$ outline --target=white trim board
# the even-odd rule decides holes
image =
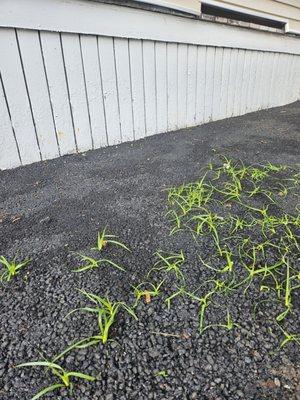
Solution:
[[[198,2],[197,9],[195,8],[197,7],[178,5],[180,4],[170,3],[169,1],[159,0],[136,0],[134,1],[150,4],[156,5],[158,6],[176,10],[195,15],[200,15],[200,2]]]
[[[300,39],[269,32],[264,32],[193,19],[169,15],[142,10],[95,2],[79,0],[3,0],[0,3],[0,27],[8,27],[47,31],[77,33],[115,37],[140,39],[211,46],[238,48],[252,50],[269,51],[296,54],[300,54]]]

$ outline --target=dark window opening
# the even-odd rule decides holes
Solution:
[[[221,17],[233,20],[241,21],[274,28],[280,29],[284,29],[285,23],[283,22],[248,14],[231,10],[221,7],[208,4],[202,3],[201,8],[201,12],[208,15],[217,17]]]

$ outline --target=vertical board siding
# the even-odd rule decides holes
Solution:
[[[55,128],[52,114],[50,101],[41,50],[38,32],[26,30],[18,30],[17,35],[19,43],[21,56],[23,64],[27,85],[29,98],[31,103],[33,116],[39,143],[42,159],[54,158],[59,156],[59,151]]]
[[[247,94],[247,104],[246,108],[247,112],[252,112],[254,109],[254,103],[253,105],[254,99],[254,88],[256,76],[257,62],[257,52],[249,52],[250,56],[249,76],[249,80]]]
[[[75,35],[66,33],[63,33],[61,37],[62,43],[63,54],[68,85],[69,90],[70,102],[72,110],[73,120],[77,146],[79,151],[85,151],[93,148],[92,138],[87,101],[87,97],[84,78],[79,35]]]
[[[227,101],[227,116],[231,118],[234,114],[234,103],[235,95],[236,79],[237,69],[238,53],[238,49],[231,49],[230,68],[229,66],[230,71],[228,85],[227,92],[228,90]]]
[[[215,120],[220,119],[221,92],[222,82],[222,75],[223,53],[223,48],[216,48],[215,52],[214,73],[213,83],[212,106],[212,120]]]
[[[60,151],[61,155],[73,153],[77,150],[76,145],[70,105],[67,86],[61,47],[60,37],[58,33],[46,32],[41,32],[40,34],[42,54],[43,54],[45,70],[47,78],[50,100],[52,107],[55,126]]]
[[[146,135],[152,135],[157,133],[157,112],[156,105],[157,107],[156,96],[156,67],[155,46],[154,42],[150,41],[143,41],[144,75],[145,104],[145,115]]]
[[[134,134],[135,140],[145,137],[145,117],[144,94],[144,87],[143,64],[143,59],[142,44],[141,40],[129,40],[129,50],[130,58],[131,74],[132,96],[133,118],[134,130]]]
[[[293,93],[294,77],[296,76],[295,61],[296,58],[293,54],[290,58],[291,69],[289,77],[289,81],[287,87],[286,96],[285,101],[287,102],[289,101],[289,97],[292,95],[293,98]]]
[[[260,97],[258,97],[262,95],[260,94],[261,88],[261,84],[262,66],[263,56],[262,52],[257,52],[257,61],[256,76],[255,83],[253,91],[253,101],[254,99],[253,106],[253,111],[257,111],[260,107]]]
[[[168,131],[168,110],[167,87],[167,47],[166,43],[161,42],[157,42],[155,45],[156,74],[156,86],[157,108],[157,129],[158,133]]]
[[[216,48],[212,47],[207,47],[205,64],[206,62],[205,69],[206,73],[205,78],[205,97],[204,118],[204,122],[208,122],[212,120],[213,104],[213,98],[214,78],[215,60],[215,56]]]
[[[268,103],[269,107],[273,107],[275,105],[274,100],[275,96],[273,95],[276,81],[277,68],[278,62],[278,53],[272,53],[272,73],[270,87],[269,86]]]
[[[241,49],[239,51],[238,49],[237,66],[237,70],[235,78],[235,86],[234,101],[233,112],[233,116],[237,116],[240,115],[240,109],[242,101],[242,90],[243,78],[244,70],[245,54],[245,50]]]
[[[296,67],[296,76],[294,84],[295,88],[295,96],[294,100],[296,100],[300,98],[300,72],[299,74],[300,68],[300,57],[298,56],[294,56],[297,58]]]
[[[106,127],[104,110],[102,86],[99,62],[97,43],[97,38],[94,36],[83,35],[80,37],[82,54],[83,66],[87,96],[90,117],[91,131],[94,147],[97,148],[107,145]]]
[[[259,97],[258,102],[258,109],[262,109],[263,108],[264,96],[266,91],[267,81],[267,71],[268,67],[267,62],[267,53],[262,53],[261,56],[261,62],[260,79],[259,83],[258,92],[257,92]]]
[[[4,134],[0,134],[0,149],[2,149],[0,159],[0,169],[13,168],[21,165],[21,159],[20,161],[17,145],[11,123],[9,112],[7,107],[5,95],[2,83],[1,74],[0,76],[0,113],[1,129]]]
[[[178,43],[171,43],[148,40],[106,37],[73,33],[63,33],[1,28],[0,35],[0,147],[6,149],[0,153],[0,169],[12,168],[20,165],[73,153],[134,140],[158,133],[192,126],[270,107],[278,106],[300,99],[300,55]]]
[[[269,69],[268,86],[265,101],[265,107],[267,108],[271,107],[272,99],[271,93],[274,76],[275,65],[274,62],[276,58],[276,54],[270,52],[269,55],[269,59],[268,61],[269,65]]]
[[[291,96],[294,97],[295,97],[295,92],[294,77],[297,73],[297,58],[294,54],[293,57],[292,61],[293,65],[291,75],[290,82],[288,90]],[[290,96],[287,96],[287,102],[289,97]]]
[[[267,101],[267,97],[271,72],[271,68],[269,60],[269,53],[265,53],[263,59],[263,71],[262,80],[261,85],[262,83],[261,102],[261,109],[265,108]]]
[[[251,53],[251,52],[245,49],[244,66],[243,71],[243,75],[241,89],[240,112],[239,110],[239,115],[245,114],[247,111],[248,88],[250,77]]]
[[[1,30],[0,41],[0,71],[9,109],[10,110],[11,118],[19,148],[22,164],[26,164],[32,162],[41,160],[41,158],[29,101],[26,84],[24,76],[22,62],[20,57],[17,39],[15,30],[10,29]],[[6,132],[1,128],[2,135],[6,135]]]
[[[133,123],[132,102],[132,97],[131,78],[129,54],[129,45],[127,39],[120,39],[116,38],[114,41],[115,50],[116,68],[117,82],[119,101],[120,120],[121,128],[122,141],[127,141],[134,140],[134,127]]]
[[[223,50],[222,63],[222,76],[221,80],[220,101],[220,113],[219,115],[220,119],[225,118],[226,118],[227,114],[228,96],[228,91],[230,72],[230,65],[231,49],[225,49]]]
[[[178,125],[178,64],[178,47],[176,43],[168,43],[167,46],[167,88],[168,94],[167,92],[168,102],[168,130],[173,130],[177,129]]]
[[[288,69],[290,62],[290,58],[289,56],[285,54],[281,54],[282,58],[281,67],[281,81],[280,100],[280,105],[285,104],[286,93],[285,89],[287,84],[288,73]]]
[[[205,98],[205,93],[206,71],[206,54],[207,48],[203,46],[198,46],[197,53],[197,76],[196,99],[196,110],[195,112],[196,124],[202,124],[204,121]]]
[[[183,44],[179,44],[178,47],[178,128],[187,128],[187,100],[188,66],[188,45]]]
[[[119,111],[119,101],[117,87],[117,82],[115,62],[115,58],[113,38],[107,37],[98,37],[98,46],[100,62],[101,74],[103,89],[103,94],[105,111],[108,142],[109,145],[117,144],[121,142],[120,118]]]
[[[294,101],[295,99],[296,101],[299,97],[300,89],[300,75],[299,70],[300,72],[300,67],[299,56],[298,58],[295,54],[294,58],[295,56],[295,78],[293,84]]]
[[[188,48],[187,74],[187,126],[192,126],[196,125],[196,98],[197,92],[196,94],[197,84],[197,46],[189,45]]]

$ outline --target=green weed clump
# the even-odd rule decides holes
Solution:
[[[51,361],[44,359],[42,361],[38,361],[23,363],[16,366],[16,368],[29,367],[41,367],[45,368],[52,373],[56,380],[54,383],[46,387],[37,393],[31,400],[36,400],[49,393],[55,391],[59,389],[64,388],[68,389],[71,396],[73,389],[73,378],[82,379],[88,381],[95,381],[96,378],[86,374],[80,372],[74,371],[67,371],[60,365],[56,362],[63,356],[59,355],[52,360]],[[62,353],[65,354],[65,352]]]
[[[112,326],[115,323],[117,315],[121,309],[126,312],[136,320],[138,319],[132,308],[124,302],[119,301],[115,302],[111,301],[108,297],[101,297],[97,295],[87,292],[83,290],[79,290],[80,293],[94,305],[92,306],[87,306],[72,310],[67,316],[79,311],[84,312],[95,315],[99,331],[97,334],[82,340],[76,343],[73,347],[82,348],[89,347],[89,346],[97,344],[101,342],[104,344],[109,340],[109,333]]]
[[[31,400],[36,400],[49,393],[62,388],[67,388],[72,396],[73,387],[73,379],[81,379],[93,382],[96,378],[81,372],[73,371],[68,371],[56,362],[66,354],[76,349],[84,348],[101,343],[105,344],[109,340],[110,330],[112,326],[116,321],[118,315],[121,309],[134,318],[138,319],[132,308],[122,301],[112,301],[107,297],[103,297],[81,290],[80,293],[93,305],[88,305],[71,311],[67,316],[78,311],[89,313],[96,317],[98,328],[97,334],[74,342],[61,353],[52,360],[48,360],[44,357],[42,361],[36,361],[24,363],[17,366],[18,368],[25,367],[43,367],[50,371],[56,379],[54,383],[46,387],[37,393]],[[104,265],[108,265],[125,272],[125,269],[107,257],[95,258],[91,256],[80,254],[81,266],[72,272],[80,272],[98,269]],[[116,239],[116,236],[107,233],[107,226],[98,235],[96,246],[91,249],[102,254],[108,246],[115,246],[130,252],[129,248],[124,244]],[[1,255],[0,262],[6,269],[0,276],[1,281],[3,280],[10,281],[19,271],[23,267],[30,261],[28,260],[17,264],[15,258],[11,263]],[[153,286],[151,294],[153,296],[157,294],[161,285]],[[143,295],[139,286],[135,289],[137,298]]]
[[[155,376],[166,378],[169,376],[168,372],[166,370],[162,370],[157,372],[156,371]]]
[[[157,255],[158,260],[154,265],[152,269],[148,272],[148,277],[155,271],[156,271],[168,274],[171,273],[175,274],[176,278],[179,279],[184,280],[184,276],[181,270],[181,266],[184,262],[185,261],[185,257],[182,251],[179,252],[181,253],[175,254],[177,253],[167,254],[165,255],[161,252],[156,252],[156,257]]]
[[[108,265],[125,272],[125,268],[121,266],[117,263],[107,258],[102,258],[98,259],[87,255],[79,254],[82,265],[72,271],[77,273],[97,269],[103,265]],[[102,232],[98,232],[98,236],[96,246],[91,249],[101,253],[109,246],[116,246],[121,248],[129,252],[131,251],[125,244],[117,240],[116,241],[117,235],[107,234],[107,227],[105,227]]]
[[[293,213],[286,212],[285,207],[289,200],[299,203],[300,173],[287,166],[268,163],[264,165],[245,165],[241,160],[235,161],[221,155],[221,165],[210,163],[198,182],[183,184],[176,188],[170,188],[168,192],[168,215],[172,224],[171,235],[181,230],[191,234],[199,249],[204,240],[209,245],[211,261],[203,257],[200,250],[198,253],[200,266],[211,272],[212,276],[202,283],[201,288],[195,292],[189,292],[183,285],[166,299],[169,308],[173,299],[179,296],[186,296],[199,303],[199,328],[201,334],[211,327],[221,327],[229,330],[236,326],[227,310],[227,323],[205,324],[208,309],[216,297],[229,294],[241,289],[245,296],[251,289],[251,294],[256,293],[253,304],[261,304],[269,301],[281,310],[273,317],[285,335],[283,345],[291,341],[299,342],[299,334],[288,334],[282,325],[293,314],[295,293],[300,290],[300,274],[298,261],[300,256],[300,214],[296,205]],[[267,296],[268,300],[260,301],[262,296]]]
[[[163,280],[157,284],[154,284],[150,282],[142,282],[136,286],[133,286],[134,291],[134,295],[136,299],[135,305],[136,307],[141,298],[144,298],[146,303],[150,303],[153,297],[157,297],[161,295],[161,287],[165,281],[166,280]]]
[[[113,245],[118,246],[130,252],[129,248],[124,244],[116,239],[118,237],[115,235],[105,233],[107,232],[107,225],[103,230],[102,232],[98,232],[98,236],[96,246],[91,249],[101,251],[109,245]]]
[[[82,255],[80,255],[82,263],[82,265],[78,268],[72,271],[75,272],[82,272],[99,268],[104,264],[105,265],[106,264],[111,266],[119,270],[124,271],[126,269],[111,260],[107,259],[98,259],[98,260],[88,256]]]
[[[11,280],[15,278],[15,276],[19,274],[20,270],[30,263],[30,260],[26,260],[22,262],[18,262],[16,261],[16,257],[11,261],[10,261],[2,255],[1,257],[0,255],[0,265],[2,268],[0,267],[0,281],[1,283],[5,282],[7,283],[11,281]]]

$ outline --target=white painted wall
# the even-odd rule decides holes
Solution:
[[[0,169],[6,169],[67,154],[138,139],[158,133],[196,125],[261,109],[286,104],[300,98],[300,40],[268,33],[227,26],[224,31],[221,25],[171,16],[80,0],[1,0],[0,10]],[[94,32],[87,32],[84,23],[87,17],[91,18],[90,28]],[[58,16],[57,21],[51,19],[51,13]],[[120,22],[116,27],[112,22],[114,18]],[[98,25],[94,24],[93,18],[98,18]]]

